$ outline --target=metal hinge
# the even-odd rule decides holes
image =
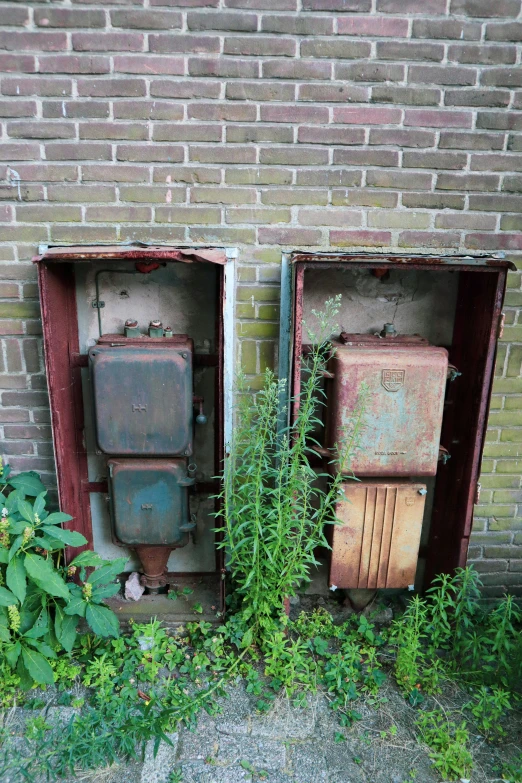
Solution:
[[[481,490],[481,483],[477,481],[475,493],[474,504],[476,505],[479,503]]]
[[[503,311],[501,314],[498,328],[497,339],[501,339],[503,337],[505,322],[505,314]]]

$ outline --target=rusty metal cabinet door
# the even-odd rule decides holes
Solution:
[[[192,352],[178,344],[170,346],[124,345],[97,345],[89,351],[90,370],[93,387],[97,443],[102,452],[115,455],[186,456],[192,454],[193,428],[192,372]]]
[[[448,361],[447,352],[444,348],[376,339],[373,345],[369,342],[347,346],[336,345],[336,353],[329,366],[334,376],[329,385],[328,414],[329,446],[341,442],[347,417],[354,408],[362,388],[367,387],[366,407],[362,434],[350,467],[357,476],[428,476],[436,474]]]
[[[333,526],[330,576],[330,585],[342,588],[404,588],[414,583],[417,564],[426,493],[426,486],[422,483],[365,481],[359,482],[347,482],[342,485],[345,497],[336,504],[336,515],[341,524]]]
[[[188,537],[186,530],[189,525],[189,515],[187,486],[193,484],[194,480],[187,477],[185,460],[125,459],[108,460],[109,476],[109,488],[113,528],[116,539],[121,543],[131,546],[143,544],[162,546],[181,546],[187,543]]]

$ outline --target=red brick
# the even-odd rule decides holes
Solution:
[[[313,16],[306,14],[299,14],[297,15],[263,15],[261,18],[261,30],[264,32],[281,33],[293,35],[331,35],[333,32],[333,17],[329,16]]]
[[[298,228],[286,228],[264,227],[258,229],[258,242],[261,244],[267,244],[293,246],[304,246],[319,245],[321,241],[321,230]]]
[[[393,170],[389,171],[379,170],[371,170],[367,172],[367,186],[372,187],[407,190],[431,190],[432,176],[430,173],[418,173],[414,172]]]
[[[36,66],[35,57],[32,55],[0,54],[0,72],[5,73],[17,72],[26,73],[34,73],[36,70]]]
[[[32,185],[22,184],[19,186],[14,182],[8,185],[0,185],[0,200],[15,201],[13,200],[24,201],[40,201],[44,200],[44,193],[42,185]],[[19,167],[17,163],[17,171]]]
[[[341,208],[314,209],[304,208],[300,208],[298,212],[298,220],[301,225],[308,226],[332,226],[347,227],[351,226],[356,227],[361,225],[362,221],[362,211],[349,210]]]
[[[486,25],[486,32],[485,36],[486,40],[501,41],[513,41],[517,42],[522,41],[522,23],[518,22],[510,22],[506,23],[491,23]]]
[[[302,7],[304,11],[330,11],[353,12],[360,12],[362,13],[371,11],[371,0],[302,0]]]
[[[28,143],[5,143],[5,142],[0,145],[0,160],[12,161],[25,160],[32,160],[40,158],[40,149],[38,144]]]
[[[353,63],[335,63],[335,78],[341,80],[371,82],[391,82],[402,81],[405,76],[405,66],[401,64],[380,63],[369,61],[362,61]]]
[[[519,154],[506,154],[471,154],[471,170],[480,171],[522,171],[522,158]]]
[[[371,97],[373,103],[384,103],[403,104],[425,106],[433,105],[437,107],[440,103],[442,92],[437,89],[403,87],[392,84],[385,84],[373,86]]]
[[[452,61],[482,65],[509,64],[515,64],[517,51],[515,46],[475,44],[458,44],[449,46],[448,51],[448,61]]]
[[[82,32],[82,33],[72,33],[72,47],[74,51],[85,52],[91,52],[134,51],[138,52],[143,51],[145,39],[143,34],[125,32],[103,33],[96,32],[92,33]]]
[[[107,222],[150,222],[152,215],[152,211],[150,207],[140,206],[141,207],[129,206],[108,206],[107,205],[100,207],[86,207],[86,220],[89,222],[98,222],[102,223]]]
[[[481,133],[474,132],[472,133],[462,133],[447,131],[442,131],[440,135],[439,144],[439,148],[447,148],[469,150],[502,150],[504,146],[504,140],[505,134]]]
[[[20,32],[10,31],[0,32],[0,49],[19,52],[24,51],[61,51],[67,48],[67,37],[65,33]],[[3,17],[0,21],[3,23]]]
[[[302,143],[332,145],[358,145],[364,143],[365,131],[361,128],[320,128],[301,126],[298,130],[298,142]]]
[[[2,9],[2,24],[6,26],[23,26],[27,24],[29,20],[29,8],[17,8],[13,6],[4,6]]]
[[[134,10],[127,8],[123,10],[110,10],[111,27],[130,29],[146,30],[153,29],[165,30],[182,28],[182,13],[174,11]]]
[[[183,80],[154,80],[150,86],[150,93],[152,97],[160,97],[184,99],[199,98],[218,98],[220,94],[220,84],[216,82],[211,82],[188,80],[184,81]]]
[[[496,216],[480,215],[443,213],[435,217],[435,227],[442,229],[470,229],[495,230],[496,226]]]
[[[319,80],[331,78],[332,67],[330,63],[301,60],[284,61],[282,60],[267,60],[262,62],[262,72],[263,78],[279,78],[293,80],[310,80],[317,79]]]
[[[82,74],[100,74],[109,73],[110,69],[110,61],[108,57],[101,56],[77,55],[61,54],[63,55],[46,55],[39,57],[39,69],[41,73],[59,73]]]
[[[477,70],[473,68],[453,67],[445,65],[439,66],[411,66],[408,73],[409,82],[421,84],[452,85],[472,86],[476,84],[477,80]]]
[[[8,424],[4,426],[4,433],[6,438],[21,439],[28,439],[39,440],[43,438],[49,440],[50,440],[52,436],[50,427],[45,425],[15,424],[10,425]]]
[[[501,67],[488,69],[484,69],[481,73],[480,80],[480,84],[487,86],[514,87],[522,87],[522,70],[517,66],[512,67]]]
[[[8,136],[15,138],[37,139],[74,138],[76,134],[74,126],[63,122],[59,123],[37,121],[35,122],[15,122],[7,123],[6,127]]]
[[[396,41],[386,41],[384,42],[377,42],[376,47],[377,58],[385,60],[414,61],[423,60],[441,62],[444,56],[444,45],[440,44],[413,42]]]
[[[10,222],[13,218],[14,214],[13,209],[10,205],[0,205],[0,223],[6,223]]]
[[[369,88],[359,86],[349,85],[344,82],[337,83],[331,82],[327,84],[320,83],[300,84],[298,88],[298,100],[303,101],[326,102],[349,102],[367,102],[369,98]]]
[[[259,73],[259,63],[255,61],[218,58],[189,58],[188,63],[188,71],[191,76],[210,76],[224,78],[256,78]]]
[[[236,37],[226,37],[224,41],[224,54],[235,55],[258,56],[295,56],[297,47],[295,39],[279,36],[240,36]]]
[[[502,189],[505,191],[518,192],[522,192],[522,176],[505,176],[503,180]]]
[[[242,204],[252,204],[256,202],[257,193],[255,189],[245,188],[228,188],[218,187],[196,186],[190,188],[190,202],[195,203],[218,204],[222,203],[235,205]]]
[[[391,233],[388,231],[380,231],[362,230],[356,231],[330,230],[330,241],[331,245],[339,247],[378,247],[391,245]]]
[[[23,182],[31,182],[76,181],[78,177],[78,170],[77,166],[69,165],[54,165],[46,163],[29,165],[24,164],[17,165],[17,169]]]
[[[235,124],[227,126],[226,131],[226,140],[230,143],[259,143],[268,142],[284,144],[293,142],[294,134],[293,128],[286,125],[278,125],[280,126],[258,124],[252,125]]]
[[[113,103],[113,113],[115,119],[170,120],[173,121],[183,119],[183,106],[172,102],[148,101],[127,101],[118,101]]]
[[[470,210],[499,212],[502,213],[510,212],[515,213],[522,213],[522,196],[515,195],[495,194],[485,194],[483,195],[470,195],[469,200],[469,206]]]
[[[465,247],[480,250],[522,250],[522,232],[514,234],[482,233],[474,233],[466,234],[464,241]]]
[[[16,321],[1,319],[0,322],[0,335],[24,335],[24,329],[21,321]],[[3,404],[6,404],[3,399]]]
[[[450,19],[419,19],[413,21],[412,38],[420,38],[450,40],[480,40],[481,36],[481,25],[477,23],[463,21],[452,18]]]
[[[286,10],[293,11],[297,10],[297,0],[225,0],[225,6],[228,8],[235,8],[257,10]]]
[[[68,206],[49,204],[43,204],[41,205],[17,205],[16,210],[16,216],[18,221],[31,223],[36,222],[79,222],[81,219],[81,208],[77,206]]]
[[[460,242],[460,234],[456,233],[451,233],[447,231],[436,232],[422,231],[401,231],[398,243],[400,247],[417,247],[454,248],[459,246]]]
[[[33,95],[50,96],[67,96],[72,94],[72,81],[68,79],[55,78],[51,79],[39,77],[35,78],[4,78],[2,81],[2,91],[4,95],[23,96]]]
[[[18,99],[14,101],[8,100],[0,100],[0,118],[23,117],[32,117],[36,115],[36,103],[33,101],[22,101]]]
[[[296,88],[294,84],[287,84],[275,82],[232,82],[226,84],[226,98],[230,100],[282,101],[289,101],[294,99]]]
[[[396,108],[364,107],[337,107],[333,109],[333,121],[337,123],[372,125],[378,125],[397,124],[401,121],[402,111]]]
[[[48,397],[45,392],[27,391],[11,391],[2,393],[2,405],[6,406],[35,407],[48,407]]]
[[[241,104],[219,103],[214,102],[212,103],[195,103],[188,106],[187,109],[188,119],[194,119],[212,121],[251,122],[256,121],[257,113],[256,106],[248,104]]]
[[[105,15],[102,10],[80,9],[53,8],[48,7],[44,8],[35,8],[34,13],[34,19],[36,26],[42,27],[90,28],[89,27],[101,28],[105,27]]]
[[[505,107],[509,104],[510,98],[510,93],[506,90],[489,90],[471,89],[467,90],[459,89],[454,90],[445,90],[444,101],[446,106],[460,106],[481,107],[485,106],[496,107]]]
[[[307,57],[337,59],[349,59],[370,58],[371,46],[370,42],[362,41],[347,41],[343,39],[319,39],[302,40],[300,47],[301,57]]]
[[[114,122],[88,122],[79,124],[79,139],[104,140],[131,140],[135,141],[144,140],[148,140],[148,128],[147,124]]]
[[[435,193],[417,192],[406,192],[402,194],[402,203],[404,207],[411,208],[436,209],[439,210],[447,209],[458,210],[463,210],[465,206],[465,195],[452,193],[439,192]]]
[[[201,36],[192,35],[152,34],[149,37],[149,47],[151,52],[164,53],[187,53],[191,54],[204,53],[219,53],[220,49],[220,40],[218,36],[205,35]]]
[[[428,151],[416,152],[404,152],[403,157],[403,168],[410,168],[441,169],[465,169],[467,162],[467,155],[464,153],[458,153],[435,151]]]
[[[365,149],[349,149],[344,149],[334,150],[334,154],[333,161],[335,165],[343,164],[353,166],[399,166],[399,154],[397,150]]]
[[[247,168],[239,167],[234,167],[229,169],[225,169],[225,183],[237,185],[241,184],[254,185],[262,185],[273,184],[288,185],[292,183],[292,172],[290,169],[262,166],[264,167],[251,167]],[[214,181],[219,182],[219,177]]]
[[[48,101],[42,102],[42,113],[44,118],[63,118],[72,119],[93,118],[101,119],[108,118],[110,110],[110,105],[108,102],[85,100],[83,101]]]
[[[209,7],[216,8],[219,4],[219,0],[150,0],[150,5],[154,7],[157,6],[192,7]]]
[[[184,62],[182,58],[162,57],[156,57],[149,54],[135,55],[117,56],[113,57],[114,65],[114,71],[126,73],[156,75],[168,74],[173,75],[184,75]]]
[[[425,148],[434,146],[436,138],[434,132],[422,130],[396,129],[371,129],[369,137],[369,145],[391,145],[401,147],[418,147]]]
[[[287,106],[283,105],[276,105],[274,106],[262,106],[260,118],[262,122],[266,122],[297,123],[302,122],[328,124],[329,114],[329,110],[325,107],[317,107],[299,106],[291,105]]]
[[[512,112],[504,112],[479,112],[477,115],[477,122],[476,127],[479,128],[499,130],[522,130],[522,113]]]
[[[517,17],[520,12],[521,5],[520,0],[495,0],[495,3],[490,0],[451,0],[450,12],[453,14],[459,14],[474,17]]]
[[[436,188],[440,190],[459,190],[463,192],[476,191],[498,191],[500,179],[498,175],[491,175],[469,174],[460,175],[454,174],[438,174],[437,179]]]
[[[328,162],[328,150],[300,147],[276,147],[262,148],[260,151],[260,161],[263,164],[276,165],[295,165],[299,166],[314,165],[326,165]]]
[[[509,151],[522,151],[522,136],[519,134],[510,134],[508,142],[508,147],[507,147]]]
[[[154,126],[153,133],[153,141],[199,141],[220,142],[222,139],[222,125],[206,125],[199,123],[182,123],[178,124],[162,123]]]
[[[0,285],[0,298],[12,298],[19,299],[19,288],[17,283],[11,282],[2,282]]]
[[[82,165],[82,181],[107,182],[147,182],[149,178],[148,168],[120,164],[110,166]]]
[[[113,186],[77,184],[55,185],[52,184],[48,186],[48,200],[63,203],[68,203],[73,202],[82,204],[86,202],[112,202],[116,200],[115,188]]]
[[[94,161],[103,160],[111,160],[112,156],[112,151],[110,145],[101,143],[72,142],[66,144],[62,143],[52,144],[46,144],[46,159],[55,161],[64,160],[77,160],[81,161],[90,160]]]
[[[187,26],[189,30],[216,30],[246,32],[257,31],[257,15],[239,12],[218,11],[218,12],[209,11],[207,12],[189,12],[187,15]]]
[[[116,158],[119,161],[144,162],[182,162],[184,157],[183,147],[169,144],[158,144],[152,145],[146,143],[133,145],[132,144],[124,145],[117,145]]]
[[[430,15],[445,14],[446,8],[446,0],[423,0],[422,4],[419,4],[418,0],[377,0],[377,12],[407,14]]]
[[[338,19],[338,33],[342,35],[347,35],[400,38],[407,37],[409,23],[407,19],[379,17],[375,16],[358,17],[342,17]]]
[[[351,188],[361,186],[362,176],[361,171],[350,170],[343,168],[336,168],[330,167],[326,169],[313,168],[309,169],[298,169],[296,173],[296,184],[300,186],[326,187],[344,187]]]
[[[29,411],[15,408],[7,409],[7,408],[0,411],[0,422],[4,423],[19,422],[24,422],[29,421]]]
[[[189,157],[190,161],[198,161],[204,163],[256,163],[256,152],[254,148],[250,146],[241,147],[237,146],[226,147],[224,146],[189,146]]]
[[[108,79],[100,80],[95,79],[78,81],[78,94],[82,97],[137,97],[146,95],[146,84],[143,79],[112,78]]]
[[[404,125],[416,127],[461,127],[466,128],[472,125],[472,112],[459,112],[440,110],[427,110],[405,109]]]

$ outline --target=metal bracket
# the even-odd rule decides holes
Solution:
[[[105,307],[105,303],[104,301],[95,299],[95,300],[92,301],[92,308],[96,309],[100,309]]]

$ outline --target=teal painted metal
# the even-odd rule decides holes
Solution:
[[[117,341],[97,345],[89,350],[89,362],[93,388],[97,441],[99,449],[106,454],[130,456],[189,456],[192,452],[193,438],[192,343],[188,338],[183,342],[160,339],[141,338],[145,343],[139,346],[140,339],[116,337]]]
[[[121,543],[130,546],[142,545],[179,547],[188,543],[188,530],[195,526],[189,520],[188,496],[187,487],[194,484],[195,479],[187,477],[187,468],[184,460],[124,459],[108,460],[109,476],[109,488],[113,528],[116,539]]]

